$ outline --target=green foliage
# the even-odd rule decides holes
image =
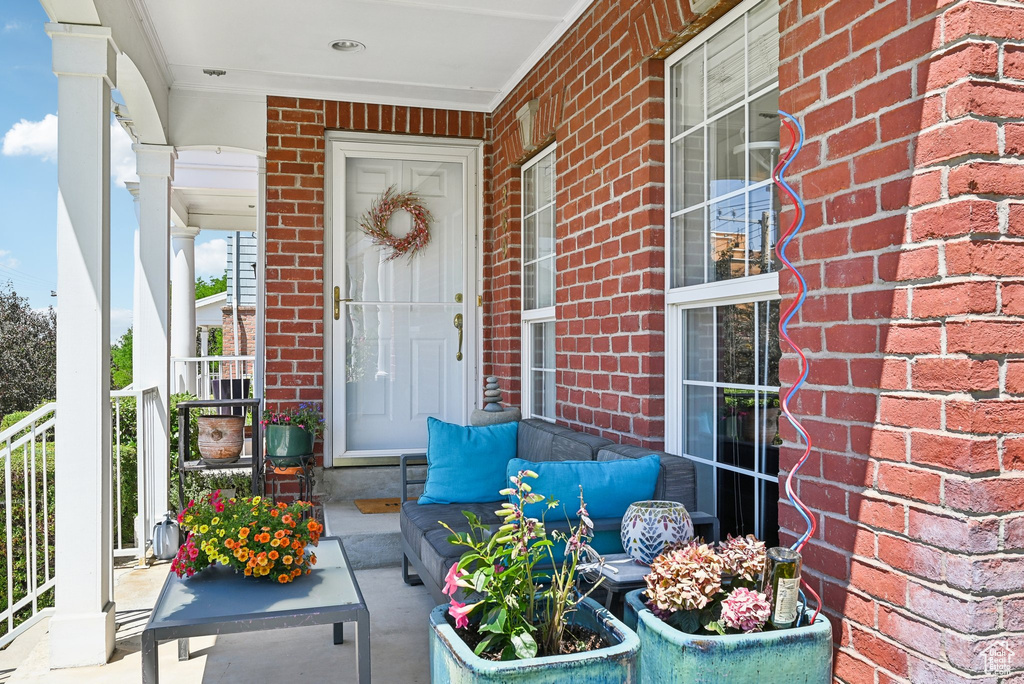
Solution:
[[[111,385],[113,389],[122,389],[133,383],[133,328],[129,328],[111,347],[110,353],[111,357]]]
[[[56,366],[56,314],[52,307],[42,312],[33,310],[27,298],[18,296],[10,282],[0,286],[0,380],[0,416],[16,411],[29,409],[45,399],[55,396]]]
[[[195,284],[195,296],[197,300],[222,292],[227,291],[227,272],[225,268],[224,274],[219,277],[211,277],[209,282],[202,277],[197,278]]]
[[[180,511],[191,501],[199,501],[206,495],[218,490],[227,490],[234,489],[236,496],[246,497],[251,495],[251,475],[249,470],[200,471],[188,474],[184,483],[185,497],[185,502],[178,502],[177,471],[174,472],[171,482],[170,502],[175,509]]]

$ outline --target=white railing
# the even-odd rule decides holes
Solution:
[[[158,512],[154,510],[155,495],[154,465],[166,462],[155,450],[156,411],[158,398],[156,388],[111,391],[112,409],[112,475],[114,484],[113,549],[115,557],[136,557],[140,563],[144,561],[150,532]],[[126,492],[125,481],[128,471],[124,462],[129,459],[129,449],[134,449],[136,486]],[[126,505],[135,512],[131,522],[132,537],[129,543],[125,529]],[[133,418],[135,427],[133,431],[128,422]],[[134,399],[134,407],[130,406],[129,398]],[[133,415],[125,415],[133,409]]]
[[[239,380],[248,380],[250,387],[252,386],[255,355],[220,355],[215,356],[171,357],[172,375],[178,383],[177,392],[186,389],[200,399],[231,398],[248,398],[248,394],[232,397],[232,383],[220,381]],[[242,392],[242,383],[235,383],[234,393]]]
[[[0,642],[1,649],[42,617],[52,612],[51,608],[40,608],[41,596],[55,586],[51,507],[52,467],[54,452],[53,443],[57,403],[50,403],[32,412],[14,425],[0,433],[0,459],[3,467],[5,572],[2,579],[5,583],[4,601],[0,602],[0,623],[4,627]],[[16,617],[25,611],[29,613],[21,623],[16,625]],[[15,545],[14,533],[16,529],[25,536]],[[21,568],[25,578],[15,578],[15,570]]]

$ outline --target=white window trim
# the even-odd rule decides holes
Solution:
[[[533,345],[531,331],[531,323],[556,322],[556,306],[529,309],[525,308],[525,288],[521,278],[520,292],[521,312],[521,379],[522,413],[524,418],[536,418],[554,423],[554,418],[533,414],[533,392],[532,371]],[[526,213],[525,208],[525,176],[526,172],[546,157],[557,152],[557,143],[552,143],[524,163],[520,170],[520,213],[521,227],[525,226]],[[520,229],[521,243],[521,255],[526,254],[525,229]],[[555,206],[555,211],[557,219],[557,196],[553,191],[551,204]],[[525,274],[526,261],[520,258],[521,274]],[[554,252],[550,258],[557,259],[557,237]],[[534,214],[539,213],[544,207],[536,207]],[[538,258],[529,263],[538,263],[542,258]],[[552,397],[553,403],[557,399]]]
[[[689,54],[699,49],[738,18],[742,17],[763,0],[744,0],[666,60],[664,86],[666,164],[664,223],[666,228],[665,369],[665,401],[666,421],[665,442],[667,451],[712,468],[717,509],[718,476],[720,471],[736,472],[754,478],[755,533],[760,537],[763,533],[760,511],[761,485],[765,482],[778,482],[778,477],[687,454],[683,443],[684,433],[682,417],[684,408],[683,359],[683,328],[687,309],[726,306],[732,304],[780,300],[778,272],[745,276],[726,280],[672,288],[673,258],[674,252],[672,222],[674,215],[682,215],[684,210],[672,211],[673,177],[672,142],[698,127],[673,135],[673,121],[674,107],[671,68]],[[705,125],[778,86],[777,81],[758,90],[755,95],[745,94],[741,103],[703,120],[699,126]],[[686,210],[709,206],[712,200],[706,196],[704,202],[694,205]],[[730,194],[739,194],[759,185],[771,185],[769,180]],[[724,195],[714,198],[715,203],[725,199]],[[707,81],[703,97],[707,98]],[[719,387],[723,383],[707,383]]]

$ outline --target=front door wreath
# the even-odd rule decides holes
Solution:
[[[411,256],[427,245],[430,239],[429,224],[433,219],[431,215],[414,192],[398,193],[395,186],[391,186],[377,199],[372,204],[360,219],[360,228],[375,244],[392,250],[384,261],[390,261],[404,255]],[[413,217],[413,228],[405,236],[399,237],[392,234],[388,228],[388,223],[393,213],[398,210],[404,210]]]

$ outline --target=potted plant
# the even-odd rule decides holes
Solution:
[[[251,577],[266,577],[275,582],[285,584],[310,571],[310,567],[316,563],[316,557],[308,548],[316,546],[324,526],[314,519],[305,519],[312,509],[310,502],[274,503],[262,497],[223,499],[218,490],[197,501],[190,501],[187,507],[179,513],[178,522],[188,533],[187,540],[179,549],[170,569],[180,577],[189,577],[218,562]]]
[[[544,496],[533,492],[527,480],[538,476],[527,469],[510,478],[513,487],[500,491],[513,499],[497,512],[506,521],[493,532],[470,512],[464,512],[471,530],[461,535],[442,523],[452,534],[448,541],[469,548],[447,574],[444,590],[452,598],[449,604],[436,607],[431,614],[431,673],[433,682],[540,682],[573,681],[616,684],[635,682],[636,661],[639,644],[635,634],[598,604],[576,592],[576,576],[581,554],[594,529],[581,495],[577,525],[547,533],[543,521],[525,514],[525,506],[546,501]],[[547,500],[547,510],[559,505],[558,501]],[[565,548],[559,560],[556,543]],[[463,602],[456,599],[456,594],[468,594]]]
[[[265,411],[261,423],[265,432],[267,457],[275,466],[283,467],[300,465],[303,457],[312,454],[314,440],[323,433],[324,422],[322,412],[318,404],[303,403],[296,408],[277,412]]]
[[[645,578],[648,588],[627,593],[625,622],[636,630],[641,644],[639,682],[657,683],[672,681],[700,682],[751,681],[773,684],[831,683],[832,640],[830,623],[823,615],[800,615],[795,627],[779,628],[772,626],[770,597],[758,589],[765,566],[765,544],[749,535],[728,539],[717,547],[696,541],[657,557],[651,567],[651,573]]]

